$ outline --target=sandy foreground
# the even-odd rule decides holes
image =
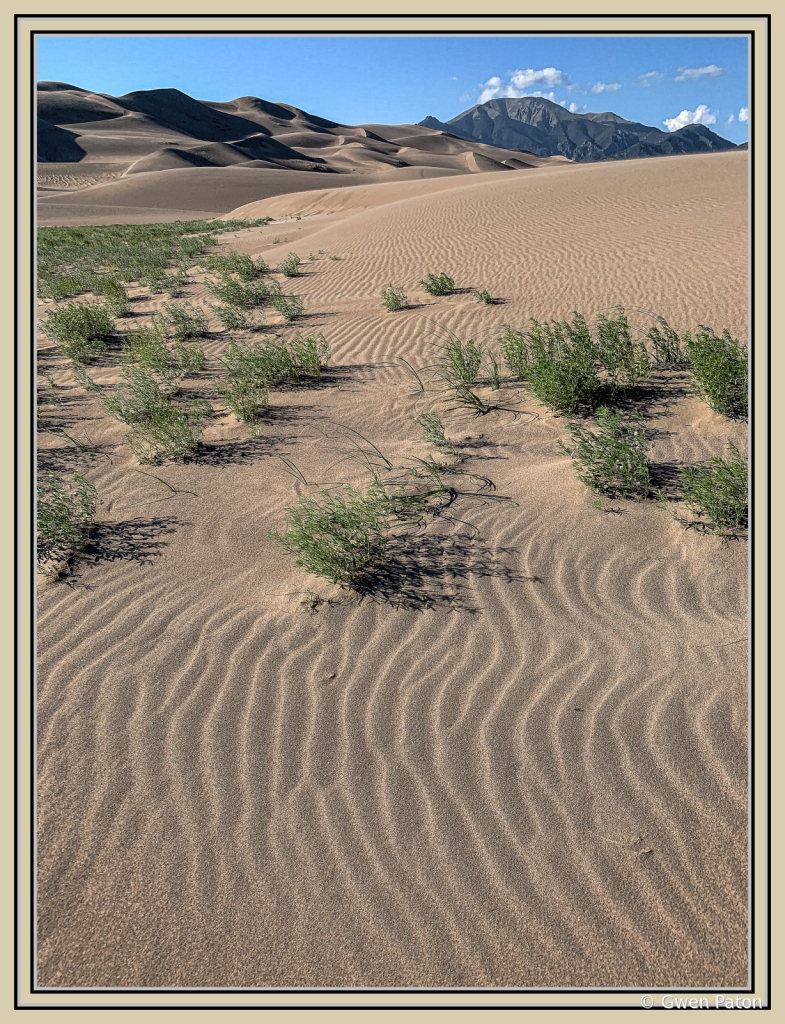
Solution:
[[[241,208],[244,216],[274,215],[278,222],[224,237],[220,243],[275,263],[294,250],[306,261],[294,288],[306,305],[301,330],[323,331],[333,353],[323,385],[276,390],[259,439],[216,402],[201,454],[190,464],[140,467],[176,488],[177,495],[139,471],[123,440],[126,431],[73,383],[68,362],[39,335],[40,364],[68,389],[56,416],[73,437],[85,430],[101,449],[91,457],[51,434],[39,434],[41,467],[86,474],[102,499],[93,542],[69,584],[42,584],[39,601],[38,984],[44,986],[721,987],[747,982],[747,541],[684,531],[652,502],[616,501],[602,514],[555,444],[566,427],[521,388],[503,389],[507,412],[444,413],[448,436],[462,443],[462,467],[488,482],[453,477],[458,496],[444,514],[393,541],[389,570],[362,600],[307,574],[269,537],[298,496],[319,491],[294,480],[276,456],[290,457],[309,481],[369,482],[355,462],[335,466],[341,424],[362,432],[399,466],[432,452],[412,420],[423,405],[396,355],[420,366],[433,362],[439,326],[493,345],[504,324],[597,311],[617,303],[661,313],[680,331],[703,322],[747,341],[747,154],[729,153],[534,169],[372,185],[273,197]],[[636,405],[648,419],[655,484],[672,487],[677,468],[722,453],[730,439],[746,454],[747,425],[728,422],[688,393],[688,375],[656,371]],[[443,270],[454,276],[459,293],[435,299],[418,287],[420,277]],[[216,322],[205,347],[212,363],[195,388],[206,393],[227,339]],[[389,281],[405,288],[413,308],[389,315],[379,298]],[[197,276],[182,296],[196,305],[211,298]],[[116,356],[90,371],[103,383],[117,379]],[[484,287],[504,303],[483,307],[469,292]],[[132,305],[142,315],[167,299],[146,294]],[[307,587],[322,599],[314,610],[301,603]]]

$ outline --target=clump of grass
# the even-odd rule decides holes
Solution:
[[[294,277],[299,275],[299,267],[301,262],[299,257],[295,252],[290,252],[284,261],[278,264],[276,271],[287,277]]]
[[[446,438],[444,431],[444,423],[437,412],[425,412],[415,416],[414,423],[421,428],[424,440],[432,444],[439,450],[446,453],[455,454],[456,446]]]
[[[527,336],[529,357],[528,386],[536,398],[557,413],[572,414],[581,403],[593,408],[600,386],[595,365],[596,349],[584,317],[576,312],[571,323],[551,321],[550,325],[531,319],[532,327]]]
[[[691,362],[694,379],[693,389],[713,410],[731,419],[740,419],[746,417],[748,408],[748,349],[732,337],[726,328],[719,337],[713,329],[704,325],[699,325],[695,338],[686,340],[685,346]]]
[[[498,339],[506,366],[512,377],[518,380],[526,380],[528,376],[529,360],[529,353],[525,333],[521,331],[514,330],[506,323],[503,327],[504,334]]]
[[[266,386],[260,381],[252,377],[237,375],[227,375],[216,381],[216,389],[236,419],[249,425],[253,434],[258,434],[258,424],[261,417],[269,406],[269,392]]]
[[[104,340],[114,333],[114,320],[106,307],[101,303],[72,301],[51,310],[41,325],[41,330],[45,336],[57,342],[65,355],[73,361],[83,363],[101,354],[105,348]]]
[[[333,254],[331,254],[327,257],[332,261],[340,261],[341,259],[342,258],[337,255]]]
[[[157,408],[150,418],[134,427],[125,439],[140,464],[155,464],[168,460],[187,461],[199,447],[204,409],[199,405],[191,405],[184,411],[167,402]]]
[[[39,277],[37,284],[37,294],[39,298],[54,300],[73,297],[95,290],[94,278],[92,274],[84,272],[59,274],[55,276]]]
[[[682,339],[674,329],[670,327],[664,317],[656,316],[657,325],[650,328],[648,332],[648,337],[652,347],[655,361],[658,366],[689,366],[690,358],[685,346],[687,342],[692,340],[688,331]]]
[[[395,286],[390,283],[387,288],[382,291],[382,306],[389,312],[395,312],[407,308],[408,304],[408,300],[404,288]]]
[[[98,394],[105,412],[113,418],[131,425],[144,423],[156,420],[161,409],[169,404],[169,397],[177,391],[177,385],[170,375],[165,375],[150,368],[129,363],[122,367],[120,382],[110,390],[97,385],[93,380],[87,386]]]
[[[226,277],[235,272],[240,280],[246,282],[252,281],[270,269],[265,261],[260,257],[255,262],[250,256],[238,252],[233,249],[225,253],[212,254],[202,258],[198,264],[206,272]]]
[[[456,336],[451,336],[444,349],[444,357],[441,369],[441,373],[445,380],[451,385],[462,383],[468,386],[474,385],[478,381],[483,355],[483,348],[482,344],[477,345],[472,338],[464,344]]]
[[[275,294],[271,296],[270,302],[273,309],[287,321],[294,320],[303,315],[304,309],[302,301],[299,296],[293,295]]]
[[[494,304],[495,300],[487,290],[475,290],[472,293],[480,303],[489,305]]]
[[[283,535],[273,531],[272,537],[295,556],[295,564],[305,568],[308,572],[345,587],[358,588],[367,574],[383,563],[387,547],[386,532],[391,522],[391,513],[384,488],[376,480],[364,493],[348,485],[342,494],[322,490],[317,498],[302,497],[295,506],[286,506],[288,525]]]
[[[715,456],[704,463],[693,467],[680,466],[680,483],[682,497],[692,513],[701,519],[705,519],[715,533],[724,534],[730,528],[738,528],[745,520],[748,510],[748,474],[747,463],[734,444],[728,443],[731,457],[726,460],[719,456]]]
[[[130,314],[130,304],[126,290],[122,282],[114,275],[93,275],[91,289],[94,294],[103,296],[104,304],[112,317],[117,318],[124,318]]]
[[[611,388],[614,392],[626,388],[635,387],[651,373],[651,357],[643,342],[633,342],[623,306],[616,306],[616,318],[610,319],[600,312],[597,322],[597,356],[600,364],[606,372]]]
[[[181,341],[190,338],[199,338],[205,336],[208,330],[208,319],[203,309],[193,307],[190,302],[180,305],[176,305],[169,303],[163,303],[163,318],[170,327],[174,338]]]
[[[207,282],[206,287],[212,295],[228,305],[243,309],[248,309],[264,305],[270,299],[271,289],[264,281],[254,281],[244,284],[231,278],[226,278],[219,282]]]
[[[67,571],[73,558],[86,547],[95,516],[97,504],[96,488],[91,482],[76,474],[69,482],[50,472],[44,484],[37,487],[37,565],[39,573],[47,578],[56,579]]]
[[[264,321],[264,315],[261,311],[253,310],[247,310],[233,306],[209,306],[220,322],[224,330],[249,332],[256,331],[262,328]]]
[[[183,285],[188,281],[187,275],[182,269],[171,274],[163,270],[155,270],[140,279],[140,284],[148,288],[151,294],[165,293],[171,298],[176,298],[181,294]]]
[[[170,322],[160,314],[155,313],[148,323],[127,334],[122,351],[122,357],[125,364],[135,364],[145,370],[153,371],[161,377],[173,380],[189,376],[204,369],[206,360],[203,350],[199,344],[187,345],[175,334],[177,339],[173,347],[169,348],[170,332]]]
[[[455,284],[454,280],[445,273],[438,275],[429,272],[426,279],[419,282],[425,291],[429,294],[437,296],[452,294],[454,292]]]
[[[572,443],[568,446],[561,439],[557,442],[560,449],[571,457],[578,479],[597,492],[644,497],[649,494],[649,469],[644,419],[639,413],[633,413],[628,419],[620,413],[612,414],[606,406],[597,411],[596,432],[587,427],[571,421],[567,426]]]

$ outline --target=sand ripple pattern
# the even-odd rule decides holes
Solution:
[[[389,574],[362,600],[325,587],[292,565],[269,536],[289,502],[309,491],[284,473],[276,454],[293,457],[310,481],[343,479],[327,469],[338,424],[350,424],[402,461],[427,452],[412,423],[416,399],[391,353],[426,362],[434,352],[419,309],[387,316],[376,300],[389,279],[408,287],[427,271],[454,270],[458,286],[486,286],[509,299],[506,306],[483,308],[464,292],[434,304],[438,320],[462,336],[486,340],[504,321],[626,301],[649,307],[667,295],[666,315],[692,323],[703,318],[705,301],[686,255],[705,243],[714,281],[732,280],[742,261],[734,206],[723,208],[722,175],[667,194],[686,237],[664,264],[657,259],[668,236],[644,200],[668,169],[664,159],[626,168],[605,165],[525,178],[508,174],[423,196],[337,219],[306,237],[307,246],[339,252],[346,260],[315,262],[306,307],[323,315],[339,372],[327,388],[279,393],[259,438],[219,422],[195,464],[157,468],[177,495],[131,470],[117,425],[90,427],[111,454],[87,467],[105,501],[98,534],[72,587],[42,587],[38,622],[39,984],[90,986],[735,987],[747,981],[746,544],[681,531],[651,503],[620,503],[623,515],[599,514],[555,444],[565,425],[523,395],[516,416],[449,417],[449,434],[464,444],[467,469],[494,482],[495,491],[457,477],[458,498],[445,514],[391,544]],[[653,410],[654,458],[662,466],[704,459],[745,434],[684,395]],[[720,288],[709,294],[719,325],[745,325],[746,297]],[[309,585],[331,600],[310,611],[298,601]],[[625,222],[632,247],[603,243]],[[564,185],[560,207],[545,194],[558,174]],[[359,468],[347,464],[345,480],[363,481]],[[631,193],[607,185],[624,173]]]

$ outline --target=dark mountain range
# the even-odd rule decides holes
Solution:
[[[455,137],[508,149],[522,149],[541,157],[560,155],[576,162],[623,159],[671,154],[729,150],[738,148],[703,125],[692,123],[672,133],[625,119],[612,112],[576,114],[556,103],[539,97],[495,99],[475,106],[444,123],[430,116],[419,122],[420,126],[452,133]]]

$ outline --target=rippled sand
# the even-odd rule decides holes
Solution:
[[[284,506],[309,490],[286,473],[276,455],[291,457],[310,481],[368,481],[352,462],[331,470],[339,423],[360,431],[399,464],[430,451],[412,422],[417,398],[395,355],[421,365],[433,361],[434,321],[464,338],[493,343],[502,326],[618,304],[661,312],[682,331],[703,321],[747,341],[746,153],[560,167],[384,184],[265,199],[244,214],[303,217],[228,237],[224,243],[275,263],[293,249],[306,261],[295,284],[309,315],[304,328],[324,331],[334,355],[324,386],[276,391],[259,439],[222,413],[207,427],[203,452],[190,464],[143,468],[177,488],[177,495],[138,471],[122,440],[126,430],[74,386],[57,415],[71,435],[84,429],[103,451],[88,461],[62,439],[41,435],[41,466],[85,471],[102,499],[96,536],[70,585],[41,585],[39,616],[39,984],[46,986],[614,986],[743,986],[747,977],[747,542],[683,531],[652,502],[614,501],[615,513],[599,513],[556,445],[565,425],[520,389],[504,390],[512,412],[445,416],[448,436],[463,443],[464,467],[494,485],[456,476],[457,499],[446,513],[393,543],[389,571],[362,601],[307,575],[269,538],[285,522]],[[652,432],[655,472],[666,487],[677,467],[722,453],[729,439],[746,452],[746,425],[727,422],[689,394],[685,374],[656,372],[640,404]],[[420,277],[448,271],[462,292],[436,299],[418,288]],[[390,315],[380,307],[380,290],[390,282],[404,286],[414,308]],[[41,337],[41,364],[70,386],[69,364]],[[469,292],[484,287],[505,303],[482,307]],[[215,334],[206,345],[214,373],[225,337]],[[210,297],[198,280],[183,295],[196,304]],[[313,611],[300,602],[308,586],[323,600]],[[94,376],[113,381],[117,367],[107,362]],[[139,313],[161,305],[158,297],[133,303]]]

